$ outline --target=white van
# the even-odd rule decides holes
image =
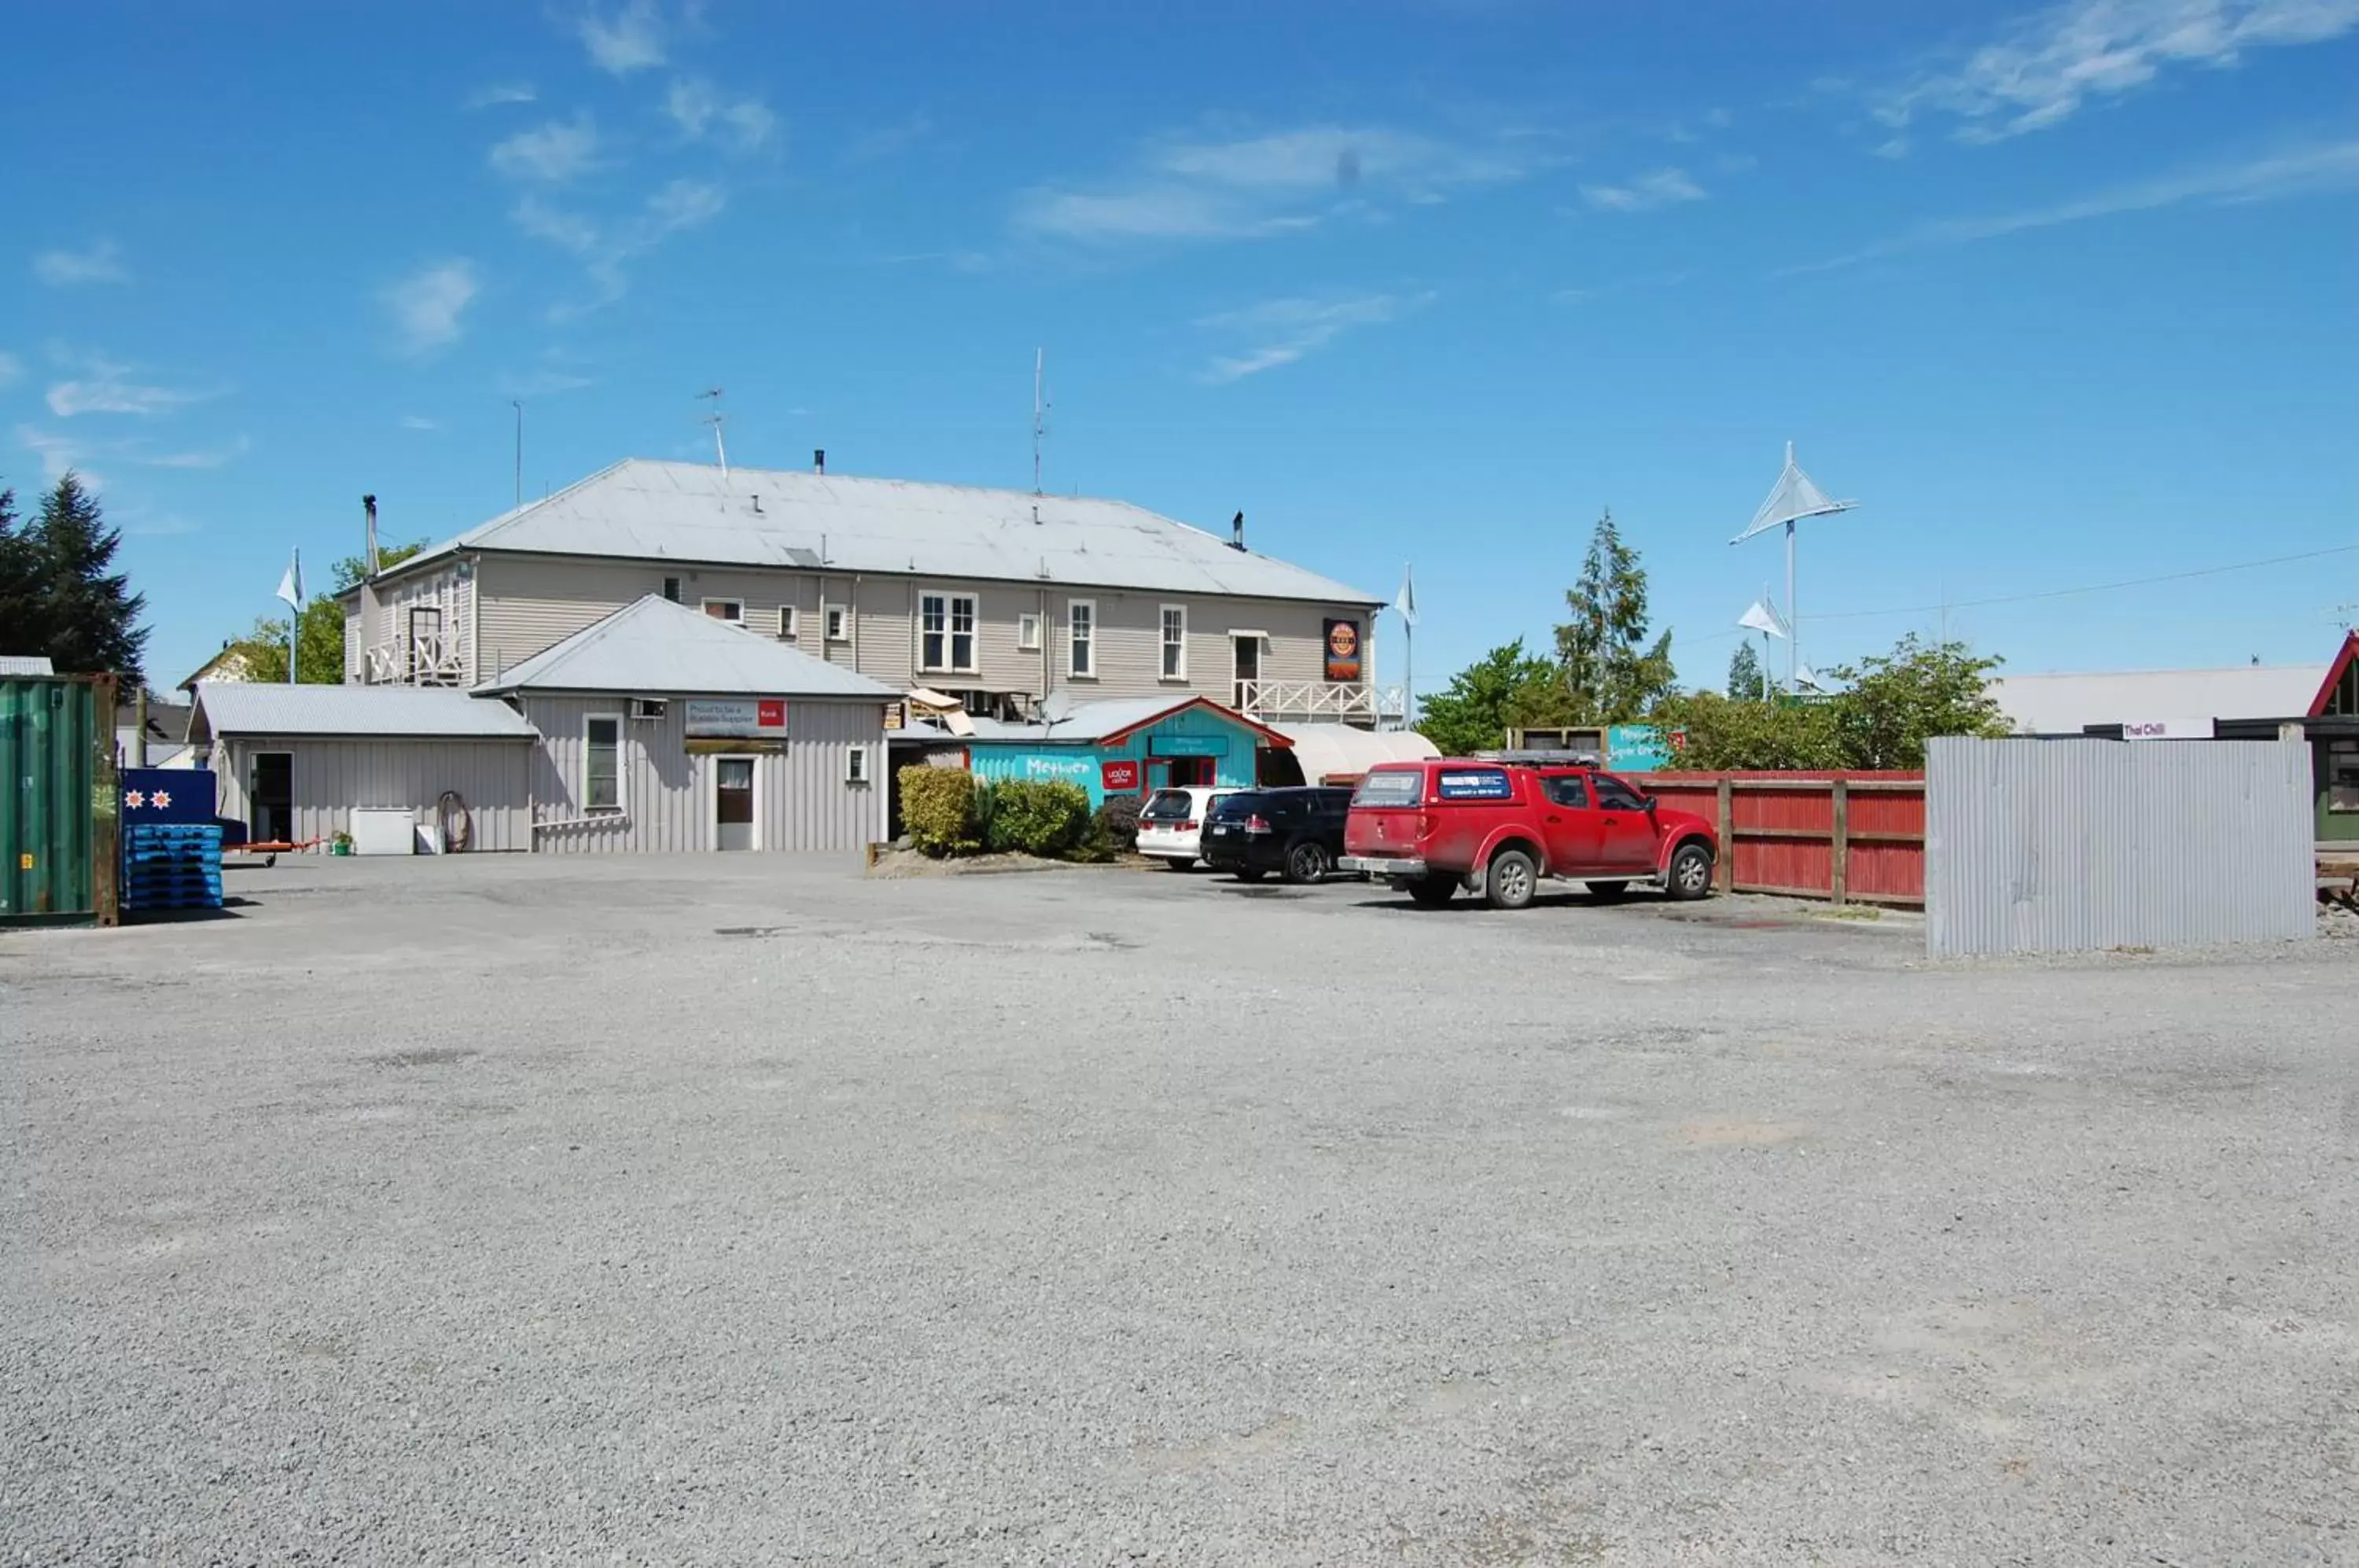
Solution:
[[[1140,812],[1136,846],[1139,854],[1162,859],[1174,871],[1186,871],[1200,859],[1201,825],[1214,802],[1239,790],[1207,787],[1166,788],[1156,791]]]

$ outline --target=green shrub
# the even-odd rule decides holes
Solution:
[[[1093,816],[1088,842],[1093,849],[1108,855],[1135,850],[1143,800],[1135,793],[1109,797]]]
[[[1011,780],[995,785],[986,843],[994,852],[1017,851],[1042,856],[1060,856],[1077,846],[1089,827],[1091,812],[1085,789],[1071,783]]]
[[[976,825],[976,787],[973,775],[962,769],[916,765],[903,768],[898,775],[903,822],[914,846],[923,854],[937,857],[974,853],[984,842]]]

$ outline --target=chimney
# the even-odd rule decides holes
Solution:
[[[824,449],[814,449],[813,457],[813,469],[816,474],[824,474],[826,471],[825,463],[826,460],[826,454]]]
[[[1232,548],[1241,552],[1245,551],[1245,514],[1240,510],[1234,516],[1232,526],[1233,530]]]
[[[362,496],[364,512],[364,563],[368,574],[373,577],[379,571],[379,558],[377,539],[377,503],[374,494]]]

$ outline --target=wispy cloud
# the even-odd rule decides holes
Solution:
[[[2128,213],[2161,210],[2189,203],[2224,205],[2276,200],[2314,192],[2359,187],[2359,140],[2281,154],[2239,165],[2197,169],[2053,205],[1983,217],[1940,220],[1831,258],[1781,269],[1783,274],[1825,271],[1912,253],[1967,245],[2023,233]]]
[[[176,470],[212,470],[223,467],[251,452],[251,439],[242,435],[222,448],[157,452],[146,440],[137,437],[91,440],[27,424],[18,424],[14,432],[18,444],[38,454],[46,475],[52,480],[71,468],[89,478],[92,459],[113,467],[119,463],[147,468]]]
[[[757,97],[730,98],[707,80],[683,77],[672,82],[665,103],[665,110],[688,142],[711,138],[730,150],[749,153],[769,147],[777,132],[777,117]]]
[[[438,430],[441,428],[439,421],[423,416],[409,415],[402,418],[399,421],[400,428],[406,430],[425,432]]]
[[[511,209],[511,219],[523,233],[579,254],[587,254],[598,248],[597,227],[584,215],[552,206],[538,196],[527,193]]]
[[[529,399],[557,395],[598,385],[594,378],[551,365],[543,365],[528,371],[502,377],[496,386],[500,395],[513,398]]]
[[[579,35],[594,63],[610,73],[623,75],[664,64],[668,58],[662,18],[653,0],[631,0],[608,16],[592,9],[579,23]]]
[[[110,521],[116,523],[125,535],[136,537],[174,537],[202,532],[203,524],[175,512],[157,512],[144,506],[114,507],[110,512]]]
[[[557,209],[528,196],[510,213],[522,231],[582,257],[594,292],[585,300],[562,302],[550,310],[552,320],[570,321],[619,300],[628,292],[628,265],[653,251],[675,234],[708,224],[725,210],[728,197],[719,185],[679,178],[649,195],[638,209],[619,223],[604,227],[578,213]]]
[[[464,333],[463,315],[481,289],[475,264],[465,257],[430,263],[383,290],[382,300],[391,315],[398,353],[417,357],[451,344]]]
[[[100,240],[85,250],[55,249],[40,253],[33,259],[33,272],[41,282],[52,287],[70,287],[99,283],[126,283],[131,276],[123,261],[119,246],[113,240]]]
[[[1640,212],[1703,200],[1709,194],[1681,169],[1669,168],[1644,174],[1623,185],[1583,184],[1579,188],[1583,198],[1593,209],[1614,212]]]
[[[150,417],[166,414],[219,395],[218,391],[167,387],[136,381],[137,368],[97,354],[84,355],[53,350],[54,357],[78,371],[72,377],[56,382],[47,389],[46,401],[52,413],[61,419],[93,414],[115,414]]]
[[[1348,298],[1290,297],[1270,299],[1242,310],[1217,313],[1198,320],[1197,326],[1240,342],[1245,346],[1212,358],[1201,378],[1214,384],[1229,383],[1294,363],[1353,330],[1388,323],[1429,305],[1436,296],[1429,291],[1408,296],[1384,294]]]
[[[210,470],[221,468],[251,451],[251,439],[242,435],[225,447],[159,453],[152,456],[134,456],[133,461],[150,467],[188,470]]]
[[[85,467],[88,452],[84,444],[64,434],[45,430],[27,424],[18,424],[13,433],[19,446],[35,453],[40,463],[45,479],[53,482],[68,472],[76,472],[95,489],[103,483],[99,476]]]
[[[530,82],[514,82],[485,84],[471,94],[466,103],[468,110],[477,110],[504,105],[528,104],[538,101],[537,89]]]
[[[1483,144],[1463,144],[1390,129],[1326,125],[1227,139],[1168,137],[1149,145],[1127,174],[1084,189],[1042,185],[1019,193],[1012,218],[1017,230],[1031,236],[1088,243],[1260,237],[1308,229],[1347,211],[1439,202],[1463,188],[1520,180],[1554,159],[1551,146],[1540,138],[1502,136]]]
[[[21,377],[23,368],[21,361],[14,354],[0,351],[0,387],[10,385]]]
[[[596,166],[600,139],[593,121],[586,110],[567,120],[553,120],[506,138],[490,148],[487,160],[495,171],[508,178],[554,183],[566,182]]]
[[[847,144],[842,155],[842,161],[851,164],[880,161],[905,152],[932,134],[935,125],[929,114],[919,111],[895,124],[875,128],[856,136]]]
[[[1685,267],[1630,277],[1601,283],[1559,289],[1548,296],[1551,303],[1570,306],[1588,303],[1603,297],[1672,289],[1691,281],[1701,275],[1697,268]]]
[[[2145,86],[2176,67],[2235,67],[2248,50],[2322,42],[2359,27],[2359,0],[2070,0],[2013,23],[2002,37],[1975,49],[1960,63],[1930,73],[1883,97],[1877,113],[1896,128],[1929,113],[1956,119],[1958,137],[1973,143],[1999,140],[2059,125],[2093,100],[2114,97]]]
[[[1904,136],[1893,136],[1871,149],[1875,156],[1886,159],[1895,160],[1906,158],[1913,148],[1909,139]]]

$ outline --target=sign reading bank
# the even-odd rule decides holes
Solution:
[[[685,735],[691,738],[784,739],[787,735],[787,702],[783,698],[720,700],[694,699],[685,702]]]

